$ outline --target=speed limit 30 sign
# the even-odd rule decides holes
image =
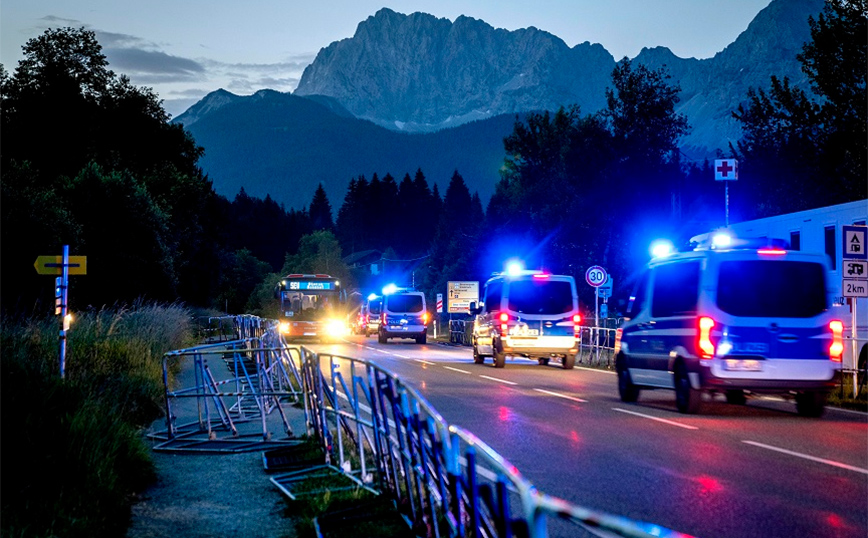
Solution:
[[[606,283],[608,279],[608,275],[605,269],[599,266],[592,266],[587,270],[585,275],[586,281],[590,286],[594,287],[598,287]]]

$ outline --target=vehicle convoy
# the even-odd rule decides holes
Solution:
[[[540,364],[548,364],[551,358],[560,359],[564,369],[573,369],[577,355],[581,318],[579,314],[576,284],[572,276],[550,274],[540,271],[522,271],[496,273],[485,283],[482,302],[478,305],[471,303],[471,314],[476,314],[472,336],[473,358],[476,363],[482,364],[487,356],[492,357],[495,368],[504,368],[506,356],[521,356],[538,360]]]
[[[286,340],[316,340],[327,342],[348,334],[347,315],[347,295],[341,286],[340,280],[327,274],[289,274],[281,279],[275,288],[275,297],[279,299],[280,307],[278,320],[280,332]]]
[[[418,344],[425,344],[427,340],[427,325],[430,317],[427,311],[424,292],[398,290],[386,294],[382,297],[380,322],[378,328],[378,342],[384,344],[391,338],[413,338]]]
[[[795,398],[798,413],[805,416],[821,416],[828,394],[835,386],[843,352],[843,324],[830,312],[830,299],[834,290],[827,278],[826,256],[763,246],[758,248],[708,248],[656,258],[650,262],[637,283],[626,312],[627,320],[616,333],[615,353],[620,399],[634,403],[643,389],[674,389],[677,409],[685,414],[698,412],[703,392],[720,393],[732,404],[745,404],[747,394],[774,393]]]

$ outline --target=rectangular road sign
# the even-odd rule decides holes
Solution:
[[[448,313],[469,313],[470,302],[479,302],[479,281],[449,281],[447,288],[447,309]]]
[[[861,297],[863,298],[868,297],[868,281],[849,279],[842,279],[842,291],[844,297]]]
[[[843,249],[842,256],[845,259],[857,259],[868,260],[868,250],[866,250],[866,239],[868,239],[868,227],[864,226],[842,226]]]
[[[58,255],[56,256],[39,256],[35,261],[34,266],[38,274],[45,275],[62,275],[62,264],[63,256]],[[87,267],[87,256],[68,256],[68,275],[85,275]]]
[[[868,261],[848,259],[843,259],[843,271],[842,275],[844,279],[859,280],[868,280]]]

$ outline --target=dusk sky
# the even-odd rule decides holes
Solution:
[[[165,109],[174,116],[219,87],[243,96],[264,88],[287,92],[295,89],[303,71],[320,49],[335,41],[352,37],[358,24],[384,6],[400,13],[424,12],[453,21],[459,14],[483,20],[494,27],[512,30],[533,26],[558,36],[570,47],[586,41],[602,44],[616,59],[636,56],[643,47],[665,46],[681,57],[709,58],[732,42],[771,0],[486,0],[430,0],[418,1],[322,0],[314,3],[294,0],[257,0],[233,2],[222,0],[151,0],[146,2],[117,0],[3,0],[0,6],[0,61],[10,74],[17,66],[24,43],[49,28],[84,27],[94,30],[113,71],[130,76],[133,84],[152,87],[164,101]]]

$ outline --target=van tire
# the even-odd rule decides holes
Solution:
[[[735,405],[745,405],[747,399],[745,394],[743,390],[727,390],[725,393],[727,403]]]
[[[814,391],[797,393],[795,398],[797,411],[799,415],[806,417],[818,418],[824,414],[827,395],[825,392]]]
[[[633,383],[629,371],[624,363],[623,357],[620,357],[616,364],[616,369],[618,377],[618,389],[620,398],[622,402],[632,403],[637,401],[641,390],[635,385]]]
[[[568,354],[570,353],[564,355],[563,361],[562,365],[564,369],[570,370],[574,368],[576,359],[576,354]]]
[[[474,363],[479,364],[483,364],[484,362],[484,356],[480,355],[478,351],[477,345],[473,345],[473,357]]]
[[[387,339],[384,333],[378,333],[378,343],[382,344],[386,344],[387,343]]]
[[[503,349],[502,342],[498,341],[493,343],[493,360],[495,368],[503,368],[505,365],[505,359],[506,355]]]
[[[547,357],[540,357],[542,358],[538,358],[538,363],[541,365],[545,366],[549,364],[550,359]]]
[[[416,337],[416,339],[415,339],[417,344],[426,344],[427,340],[427,334],[423,334],[420,336]]]
[[[679,412],[686,414],[694,414],[698,412],[701,401],[701,391],[692,387],[689,379],[687,370],[683,363],[679,363],[676,367],[675,372],[675,378],[676,406]]]

